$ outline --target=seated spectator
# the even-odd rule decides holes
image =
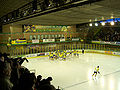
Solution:
[[[39,75],[38,74],[36,82],[35,86],[36,84],[36,89],[38,89],[41,83],[42,77],[43,76]]]
[[[46,84],[51,84],[50,81],[52,81],[52,77],[48,77],[46,80]]]
[[[4,62],[4,55],[2,54],[0,54],[0,61],[3,62]]]
[[[52,77],[49,77],[46,79],[41,80],[40,86],[39,86],[38,90],[56,90],[56,88],[52,85],[51,85],[50,81],[52,81]]]
[[[35,88],[35,86],[36,78],[34,73],[27,73],[25,74],[20,77],[19,84],[19,89],[17,90],[34,90]]]
[[[52,85],[48,83],[45,83],[41,85],[40,86],[38,89],[39,90],[56,90],[56,88]]]
[[[5,53],[3,54],[0,53],[0,90],[56,90],[56,88],[52,85],[51,85],[50,81],[52,81],[52,77],[48,77],[47,79],[43,79],[42,81],[42,76],[40,75],[37,76],[37,80],[36,81],[36,77],[34,73],[30,73],[30,72],[26,67],[22,67],[21,64],[26,60],[28,63],[29,61],[25,58],[20,58],[22,57],[16,58],[10,58],[9,59],[8,54]],[[12,71],[11,69],[12,67]]]
[[[10,81],[11,72],[11,68],[10,63],[6,62],[0,62],[0,90],[12,90],[13,85]]]
[[[18,85],[19,81],[20,75],[19,71],[20,67],[19,63],[16,61],[15,63],[15,60],[12,64],[12,68],[11,77],[10,79],[13,84],[13,90],[17,90]]]
[[[5,62],[11,62],[9,56],[8,58],[9,54],[5,53],[3,53],[1,58],[3,58],[1,59]]]
[[[37,90],[56,90],[54,86],[52,85],[46,84],[42,86]]]

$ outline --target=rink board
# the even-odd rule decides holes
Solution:
[[[119,56],[120,58],[120,52],[109,51],[95,50],[91,50],[87,49],[86,51],[85,49],[85,53],[93,53],[104,54],[108,55]],[[23,56],[29,59],[33,58],[46,57],[49,55],[49,52],[43,52],[45,53],[40,53],[30,54]],[[81,53],[82,53],[82,50],[77,50]]]

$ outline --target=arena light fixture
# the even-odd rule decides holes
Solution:
[[[6,20],[3,21],[6,22]]]
[[[92,26],[92,23],[89,23],[89,26]]]
[[[109,25],[113,25],[112,26],[116,23],[113,21],[109,23],[111,24]]]
[[[113,15],[109,18],[113,19],[114,18]]]
[[[105,26],[105,22],[102,22],[101,25],[104,26]]]
[[[98,23],[96,21],[95,26],[98,26]]]

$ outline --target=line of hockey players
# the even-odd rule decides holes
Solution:
[[[75,56],[79,56],[81,52],[77,50],[62,50],[64,51],[56,50],[58,51],[50,52],[49,55],[49,59],[54,60],[55,59],[59,59],[66,60],[66,57],[74,55]]]

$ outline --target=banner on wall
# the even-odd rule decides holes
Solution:
[[[72,41],[79,41],[79,38],[72,38]]]
[[[92,43],[96,43],[100,44],[102,42],[98,41],[92,41]]]
[[[65,41],[65,38],[61,39],[60,38],[60,42]]]
[[[92,41],[92,43],[105,44],[118,45],[120,45],[120,42],[116,42],[104,41]]]
[[[37,32],[50,31],[68,31],[68,27],[69,28],[72,26],[64,25],[59,25],[53,26],[49,26],[35,25],[25,25],[23,26],[24,32]]]
[[[32,43],[39,43],[39,40],[37,38],[36,40],[32,40]]]
[[[116,42],[116,44],[120,45],[120,42]]]
[[[27,40],[13,40],[12,39],[11,44],[27,44]]]
[[[55,39],[43,39],[43,42],[55,42]]]

